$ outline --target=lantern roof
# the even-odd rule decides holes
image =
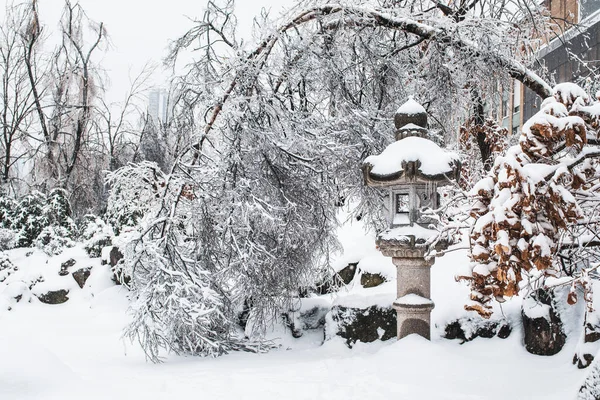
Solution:
[[[394,116],[396,142],[392,143],[380,154],[367,157],[364,161],[362,167],[366,184],[372,186],[389,186],[417,181],[428,182],[447,183],[452,179],[458,180],[460,169],[460,160],[457,154],[443,149],[427,138],[428,130],[427,113],[424,107],[411,97],[399,107]]]
[[[363,163],[363,171],[367,185],[374,186],[386,186],[417,181],[443,183],[457,178],[460,171],[460,159],[456,153],[446,151],[430,140],[420,137],[410,136],[390,144],[381,154],[367,157]]]

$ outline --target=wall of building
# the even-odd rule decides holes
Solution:
[[[600,21],[597,21],[585,31],[569,39],[563,44],[551,46],[554,42],[549,46],[548,50],[542,49],[541,63],[546,66],[554,83],[571,82],[577,82],[582,81],[593,71],[599,71],[600,65]],[[522,113],[525,121],[538,111],[541,100],[538,96],[528,89],[525,89]]]

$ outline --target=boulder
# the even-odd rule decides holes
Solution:
[[[118,247],[114,246],[111,250],[110,252],[109,259],[109,263],[111,267],[115,267],[123,258],[124,256],[120,251]]]
[[[346,344],[350,347],[358,341],[367,343],[377,340],[387,340],[396,337],[397,332],[396,311],[391,307],[386,307],[372,306],[364,309],[347,307],[335,305],[327,316],[326,337],[331,338],[334,334],[346,339]]]
[[[69,291],[64,289],[54,291],[50,291],[45,294],[37,295],[38,299],[43,303],[48,304],[60,304],[64,303],[69,300],[68,295]]]
[[[69,274],[68,269],[72,267],[76,264],[76,260],[71,258],[71,259],[68,260],[62,263],[60,269],[59,274],[60,276],[64,276]]]
[[[109,263],[112,269],[113,273],[113,281],[118,284],[128,287],[131,279],[131,277],[126,274],[122,267],[124,255],[120,251],[118,247],[114,246],[111,250],[109,256]]]
[[[345,267],[337,272],[336,277],[337,277],[341,280],[344,285],[347,285],[353,280],[356,273],[358,263],[350,263]]]
[[[585,316],[583,342],[577,346],[573,359],[573,364],[577,366],[580,369],[586,368],[591,365],[600,347],[600,320],[596,311],[591,311],[587,310]]]
[[[348,265],[333,275],[328,277],[322,281],[316,283],[314,288],[311,290],[306,290],[306,293],[313,292],[319,295],[334,293],[339,290],[339,286],[347,285],[354,279],[357,269],[358,263],[349,263]]]
[[[462,343],[476,339],[477,337],[488,338],[498,337],[504,339],[508,337],[512,331],[510,324],[505,319],[497,320],[485,320],[481,318],[472,318],[461,318],[453,321],[446,325],[444,335],[443,337],[447,339],[458,339],[462,341]]]
[[[365,288],[370,288],[378,286],[386,282],[386,280],[381,274],[375,273],[369,273],[363,272],[361,276],[361,285]]]
[[[564,332],[562,322],[557,312],[554,304],[552,292],[542,289],[538,289],[524,300],[522,308],[522,315],[524,335],[524,342],[526,350],[533,354],[547,356],[557,354],[563,347],[566,341],[566,336]]]
[[[86,268],[82,268],[72,273],[72,275],[75,281],[76,281],[80,288],[83,288],[85,284],[91,273],[92,267],[88,267]]]

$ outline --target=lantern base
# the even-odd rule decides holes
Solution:
[[[398,340],[412,334],[417,334],[428,340],[431,338],[431,312],[434,307],[434,303],[429,299],[423,299],[427,301],[420,304],[404,304],[401,302],[402,297],[392,304],[397,313],[397,336]],[[405,298],[412,295],[404,296]],[[413,295],[419,297],[421,296]]]

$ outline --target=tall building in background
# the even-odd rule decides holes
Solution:
[[[155,123],[159,124],[163,124],[167,122],[170,116],[169,109],[169,103],[168,94],[166,90],[161,88],[156,88],[149,91],[148,100],[148,111],[149,115]]]

